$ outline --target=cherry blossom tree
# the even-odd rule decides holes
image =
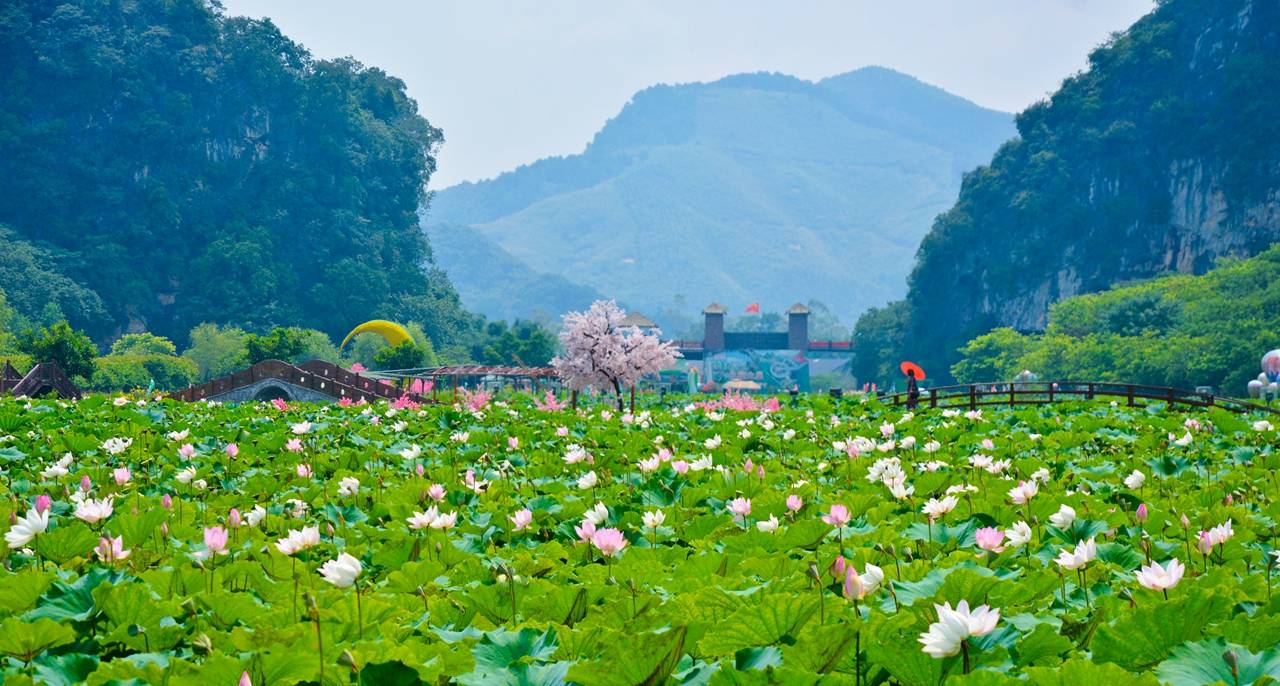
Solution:
[[[622,389],[633,387],[641,378],[672,366],[679,355],[672,343],[661,341],[657,332],[645,332],[636,327],[620,326],[625,314],[614,301],[595,301],[585,312],[571,312],[563,316],[564,328],[559,336],[564,352],[551,361],[563,381],[571,390],[578,391],[591,387],[612,391],[616,394],[619,412],[623,409]]]

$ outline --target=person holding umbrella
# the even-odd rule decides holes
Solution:
[[[901,363],[900,368],[907,377],[907,384],[906,388],[907,398],[907,409],[912,410],[917,408],[920,394],[918,385],[918,381],[925,378],[924,370],[918,365],[912,362],[906,361]]]

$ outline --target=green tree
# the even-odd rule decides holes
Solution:
[[[472,346],[470,355],[473,361],[483,364],[500,365],[537,366],[547,365],[555,354],[558,344],[556,337],[543,327],[534,322],[525,320],[517,320],[509,326],[505,321],[489,322],[484,329],[484,335]]]
[[[250,365],[267,360],[278,360],[292,363],[305,356],[308,346],[308,336],[304,330],[296,327],[277,327],[266,335],[248,334],[244,341],[244,351],[243,364]]]
[[[907,306],[905,302],[897,301],[880,308],[873,308],[863,315],[855,325],[851,345],[853,356],[851,363],[851,372],[860,383],[874,382],[884,386],[902,377],[896,366],[901,360],[907,359],[906,340]]]
[[[962,350],[963,359],[951,368],[951,374],[962,383],[972,383],[1009,381],[1021,371],[1022,358],[1032,346],[1032,341],[1013,329],[1001,328],[970,341]]]
[[[98,352],[92,341],[87,335],[75,330],[67,323],[63,321],[49,326],[30,331],[23,335],[19,347],[20,351],[27,354],[37,363],[52,362],[57,364],[67,376],[89,379],[94,371],[94,360]]]
[[[113,343],[110,350],[111,355],[163,355],[172,356],[176,355],[176,347],[169,339],[149,333],[133,333],[122,336]]]
[[[182,355],[197,365],[198,379],[203,382],[231,373],[241,366],[246,354],[245,341],[248,335],[244,330],[234,327],[223,327],[210,323],[202,323],[193,328],[189,335],[189,346]]]
[[[428,365],[427,352],[412,341],[406,341],[392,347],[384,347],[374,356],[374,369],[386,370],[420,368]]]

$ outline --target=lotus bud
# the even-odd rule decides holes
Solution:
[[[237,457],[239,453],[238,445],[234,443],[229,443],[225,448],[225,453],[229,458],[233,459]],[[247,678],[247,672],[246,675]]]
[[[837,555],[831,566],[832,575],[838,578],[844,576],[847,564],[842,555]]]
[[[1232,493],[1228,493],[1224,501],[1225,505],[1229,506],[1234,503],[1234,497]]]
[[[330,522],[326,527],[327,534],[331,537],[334,536],[335,530],[334,526]]]
[[[243,671],[241,675],[237,686],[253,686],[250,677],[249,673],[247,671]]]
[[[197,611],[196,604],[192,598],[188,598],[182,602],[180,606],[187,615],[194,616]]]
[[[80,482],[80,488],[83,492],[87,492],[91,490],[92,484],[90,477],[87,475],[83,475]]]
[[[1140,523],[1145,523],[1148,519],[1148,510],[1146,504],[1144,502],[1138,506],[1135,516],[1136,521]]]
[[[231,527],[240,527],[242,522],[240,513],[237,508],[232,508],[229,513],[228,522]]]
[[[207,654],[213,651],[213,647],[212,642],[209,636],[204,633],[202,633],[192,641],[192,645],[198,653]]]
[[[1185,529],[1189,527],[1190,523],[1188,518],[1184,512],[1180,517],[1181,526]]]
[[[1238,677],[1238,661],[1236,653],[1229,650],[1223,653],[1222,658],[1230,668],[1233,677]]]
[[[48,512],[51,508],[52,501],[51,497],[45,494],[41,494],[36,497],[35,502],[35,509],[39,512]]]
[[[162,502],[162,506],[167,510],[171,510],[173,506],[173,503],[171,495],[166,493],[163,496],[161,500]]]
[[[168,538],[169,534],[169,528],[167,522],[163,522],[161,525],[161,533],[163,538]]]
[[[338,659],[338,664],[345,666],[352,670],[352,672],[358,672],[358,667],[355,658],[349,650],[344,650],[340,655]]]
[[[425,473],[425,469],[422,464],[418,464],[415,468],[416,473],[418,477],[422,477]]]

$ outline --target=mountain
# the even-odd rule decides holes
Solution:
[[[422,116],[400,80],[350,59],[317,60],[268,21],[224,16],[217,2],[182,0],[126,2],[16,0],[0,10],[0,212],[0,285],[21,315],[37,322],[67,318],[101,341],[142,329],[183,341],[190,327],[205,321],[264,329],[276,325],[305,325],[339,336],[361,321],[378,316],[421,323],[438,344],[474,325],[442,273],[423,269],[431,254],[416,219],[443,135]]]
[[[527,273],[558,276],[649,313],[667,309],[680,296],[697,309],[712,301],[742,304],[757,301],[775,311],[814,297],[848,320],[868,307],[902,296],[913,253],[934,216],[954,202],[962,172],[985,160],[1013,132],[1010,115],[988,110],[903,74],[874,66],[814,82],[778,74],[743,74],[708,83],[654,86],[638,93],[594,138],[582,154],[540,160],[488,181],[462,184],[436,192],[423,224],[435,245],[435,258],[454,280],[465,303],[488,314],[526,315],[531,311],[561,312],[574,302],[560,288],[526,293]],[[469,227],[507,254],[496,260],[478,259],[494,251],[451,250],[451,244],[472,245],[474,239],[445,237],[456,226]],[[525,265],[511,278],[512,260]],[[508,309],[518,301],[524,312]]]
[[[1203,385],[1213,386],[1219,394],[1243,396],[1248,382],[1258,376],[1260,356],[1280,345],[1280,245],[1253,257],[1223,264],[1202,275],[1174,274],[1062,300],[1052,305],[1045,332],[1027,335],[1005,327],[977,337],[962,349],[963,357],[953,368],[954,375],[964,383],[1011,379],[1024,369],[1035,371],[1041,379],[1080,379],[1128,382],[1191,389]]]
[[[899,317],[879,311],[857,327],[868,342],[884,339],[882,327],[905,321],[892,352],[919,361],[944,380],[965,341],[999,326],[1030,332],[1045,327],[1051,302],[1168,272],[1202,274],[1220,258],[1252,256],[1280,239],[1280,4],[1272,0],[1165,0],[1152,12],[1090,54],[1088,70],[1066,79],[1054,95],[1017,116],[1018,137],[1001,147],[989,164],[967,175],[955,206],[938,218],[922,244]],[[859,361],[860,368],[885,370],[889,359]]]

